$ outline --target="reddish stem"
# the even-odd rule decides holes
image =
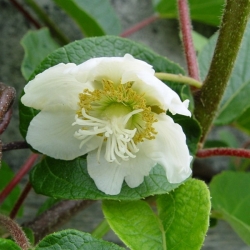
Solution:
[[[10,214],[10,218],[13,219],[15,218],[20,208],[23,203],[23,202],[27,196],[30,191],[32,187],[30,183],[31,182],[28,182],[25,187],[17,201],[14,206]]]
[[[0,194],[0,205],[8,195],[19,182],[23,177],[31,168],[36,160],[39,156],[38,154],[32,154],[24,164],[21,168],[20,170]]]
[[[202,158],[216,156],[234,156],[244,158],[250,158],[250,150],[245,149],[229,148],[210,148],[208,149],[203,149],[198,151],[196,155],[197,157]]]
[[[187,64],[189,76],[199,81],[199,72],[197,60],[195,50],[193,44],[192,36],[191,31],[192,29],[190,17],[188,4],[187,0],[178,0],[179,18],[180,28],[182,36],[184,51],[185,56]]]
[[[157,15],[154,15],[142,21],[130,28],[125,31],[121,34],[119,35],[122,37],[127,37],[140,30],[145,27],[159,18]]]
[[[26,18],[38,29],[42,28],[41,27],[41,25],[26,11],[21,4],[20,4],[15,0],[10,0],[11,3],[22,13],[25,17]]]
[[[29,144],[28,146],[27,142],[23,141],[13,141],[15,142],[11,142],[6,144],[2,144],[2,151],[7,151],[21,149],[25,149],[29,148]]]

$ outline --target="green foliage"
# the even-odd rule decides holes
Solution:
[[[190,179],[186,183],[170,193],[162,195],[157,198],[157,206],[158,214],[156,214],[145,201],[130,202],[126,201],[122,202],[118,201],[103,201],[103,211],[106,218],[114,232],[122,239],[127,246],[134,250],[160,249],[177,250],[199,250],[204,240],[209,223],[210,201],[209,193],[206,185],[202,182],[194,179]]]
[[[248,69],[250,65],[249,58],[250,54],[249,50],[250,42],[250,22],[247,26],[239,53],[236,60],[234,68],[221,102],[217,117],[215,121],[215,125],[224,125],[229,124],[235,121],[240,118],[243,126],[246,127],[246,121],[242,122],[242,118],[248,120],[247,116],[243,114],[250,108],[249,96],[250,94],[250,72]],[[217,34],[209,39],[209,42],[204,48],[199,55],[199,61],[201,76],[203,80],[206,75],[211,61],[217,38]]]
[[[124,249],[115,244],[104,241],[100,239],[96,239],[91,236],[90,234],[81,232],[76,230],[71,229],[69,230],[65,230],[54,233],[47,236],[38,243],[34,250],[65,250],[63,249],[72,250],[91,250],[95,249],[110,250],[120,250]]]
[[[14,242],[12,240],[0,238],[0,249],[3,250],[21,250],[21,248]]]
[[[21,71],[25,79],[28,80],[36,68],[42,61],[45,57],[59,47],[59,45],[54,41],[50,35],[48,28],[44,28],[36,31],[30,31],[25,34],[21,41],[21,45],[23,46],[25,53],[24,58],[22,62]]]
[[[208,24],[218,26],[220,23],[220,15],[221,17],[224,1],[225,0],[209,0],[205,1],[195,0],[190,0],[187,2],[189,2],[191,17],[193,20],[202,22]],[[153,0],[153,4],[156,12],[159,13],[160,17],[165,18],[178,18],[177,5],[176,1],[162,0]]]
[[[102,199],[125,200],[137,200],[152,195],[166,193],[179,186],[179,184],[171,184],[167,181],[165,171],[158,165],[152,169],[149,176],[145,177],[144,182],[136,188],[131,189],[124,183],[121,191],[119,195],[107,195],[97,189],[92,178],[88,175],[87,168],[87,161],[83,157],[70,161],[64,161],[46,157],[42,162],[36,165],[33,169],[30,176],[30,180],[36,192],[39,193],[56,198],[69,199]]]
[[[19,196],[21,191],[19,186],[16,186],[6,198],[2,204],[0,206],[0,212],[7,215],[8,214],[9,214],[15,204]],[[0,182],[0,191],[2,191],[9,182],[13,179],[14,175],[14,173],[13,172],[5,162],[2,162],[2,164],[0,170],[1,181]],[[18,213],[18,216],[21,216],[23,211],[22,206]]]
[[[212,198],[212,205],[215,212],[221,214],[223,218],[228,222],[244,241],[250,246],[250,218],[249,214],[250,208],[250,195],[249,191],[250,187],[250,173],[236,172],[227,171],[220,174],[214,177],[210,185],[211,194]]]
[[[115,13],[109,1],[110,0],[72,0],[68,1],[62,0],[52,0],[70,15],[74,19],[81,29],[85,36],[89,37],[91,36],[114,35],[118,35],[121,31],[121,27],[120,22]]]

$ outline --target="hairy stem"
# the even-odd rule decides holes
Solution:
[[[27,250],[31,248],[29,241],[21,228],[16,222],[5,216],[0,214],[0,224],[3,225],[11,236],[20,247],[23,250]]]
[[[32,154],[27,160],[16,175],[15,176],[4,189],[0,194],[0,205],[8,195],[19,182],[23,177],[31,168],[36,160],[39,156],[38,154]]]
[[[67,200],[56,203],[52,208],[51,208],[36,218],[32,221],[24,224],[25,227],[29,227],[34,232],[35,240],[36,243],[48,234],[54,231],[61,225],[65,223],[77,213],[90,205],[96,201],[88,200]]]
[[[197,92],[195,98],[195,108],[194,115],[199,122],[203,130],[202,133],[201,142],[202,144],[211,126],[223,94],[232,71],[240,46],[241,42],[248,19],[250,8],[250,0],[227,0],[223,16],[219,35],[214,54],[209,70],[208,74],[200,91]]]
[[[197,88],[201,88],[202,84],[202,83],[190,77],[184,76],[180,74],[178,75],[167,73],[162,73],[159,72],[155,73],[155,75],[158,79],[181,83],[196,87]]]
[[[140,30],[145,27],[159,18],[157,15],[154,15],[142,21],[130,28],[126,30],[121,34],[119,35],[122,37],[127,37]]]
[[[202,158],[216,156],[232,156],[244,158],[250,158],[250,150],[245,149],[229,148],[210,148],[208,149],[203,149],[198,151],[196,155],[197,157]]]
[[[178,0],[179,20],[180,25],[180,29],[182,36],[183,46],[188,70],[189,76],[199,81],[199,72],[197,60],[195,51],[192,38],[192,32],[191,34],[192,29],[190,17],[188,4],[187,0]]]

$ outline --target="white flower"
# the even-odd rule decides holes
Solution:
[[[32,120],[28,129],[26,140],[35,149],[44,154],[57,159],[71,160],[87,153],[87,164],[88,172],[94,181],[99,190],[107,194],[116,195],[120,191],[124,179],[130,188],[136,187],[142,183],[144,178],[157,163],[165,169],[167,178],[170,183],[178,183],[183,181],[191,175],[190,164],[191,158],[186,143],[186,138],[181,127],[165,114],[168,109],[173,114],[177,113],[190,117],[190,112],[187,108],[188,100],[182,102],[177,94],[154,76],[154,71],[150,65],[127,54],[123,57],[113,57],[93,58],[77,66],[73,63],[59,64],[44,71],[27,84],[24,89],[25,93],[21,100],[24,105],[41,111]]]

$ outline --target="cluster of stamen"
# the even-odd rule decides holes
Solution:
[[[103,139],[99,146],[97,156],[99,158],[101,149],[104,142],[106,143],[106,148],[105,159],[110,162],[115,162],[119,163],[118,159],[128,160],[131,157],[136,157],[135,153],[138,151],[137,144],[144,141],[146,139],[150,140],[155,138],[156,132],[152,125],[156,120],[150,106],[149,108],[147,105],[143,94],[138,94],[132,87],[134,82],[128,82],[124,84],[115,84],[111,81],[107,80],[103,80],[102,84],[102,88],[91,91],[86,89],[81,93],[79,95],[79,110],[77,111],[76,120],[73,125],[77,124],[82,126],[80,130],[75,133],[75,137],[81,140],[80,148],[88,141],[95,136],[99,136]]]

